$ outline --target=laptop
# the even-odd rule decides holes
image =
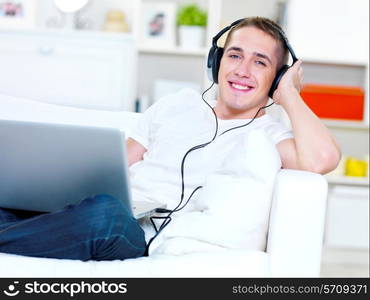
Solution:
[[[146,202],[132,202],[130,189],[124,133],[117,129],[85,126],[4,120],[0,120],[0,207],[5,208],[41,212],[51,212],[61,209],[70,204],[75,204],[88,197],[101,194],[109,194],[124,202],[131,211],[134,217],[139,219],[154,213],[156,209],[165,207],[160,203]]]

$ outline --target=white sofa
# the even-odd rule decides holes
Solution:
[[[327,190],[327,183],[323,176],[307,172],[290,170],[281,170],[278,175],[274,189],[269,226],[266,251],[226,250],[212,253],[208,252],[193,253],[184,255],[154,255],[146,257],[121,261],[98,262],[94,261],[84,262],[80,261],[36,258],[0,253],[0,277],[183,277],[318,277],[320,273],[321,252],[323,239]],[[6,119],[112,127],[128,132],[141,115],[127,112],[98,111],[54,105],[0,95],[0,119]]]

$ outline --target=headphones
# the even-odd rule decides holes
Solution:
[[[233,22],[233,23],[221,30],[217,35],[213,37],[212,42],[212,46],[209,52],[207,62],[207,66],[208,78],[212,81],[217,84],[218,82],[218,74],[220,66],[221,59],[224,52],[224,48],[217,46],[217,42],[222,35],[246,19],[247,18],[243,18]],[[271,99],[274,92],[277,88],[281,79],[286,72],[291,66],[283,65],[278,71],[274,79],[268,94]],[[284,42],[285,45],[292,57],[293,61],[292,65],[298,60],[292,48],[289,43],[287,38],[284,32],[278,27],[272,24],[279,33]]]

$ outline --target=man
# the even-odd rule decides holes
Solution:
[[[299,94],[302,78],[301,62],[297,62],[286,72],[273,96],[274,101],[285,109],[292,123],[293,134],[283,126],[270,118],[261,108],[266,105],[270,88],[277,71],[285,62],[286,51],[276,24],[265,18],[249,18],[233,28],[227,39],[218,74],[218,96],[212,110],[202,102],[201,96],[190,90],[185,90],[173,95],[166,97],[149,108],[127,142],[133,196],[137,199],[154,200],[166,203],[168,209],[172,210],[184,205],[196,189],[203,184],[208,175],[221,166],[220,162],[233,155],[233,143],[255,129],[264,129],[278,150],[281,158],[282,168],[305,170],[323,174],[335,168],[340,158],[340,152],[333,138],[321,122],[304,103]],[[29,214],[0,209],[0,252],[4,252],[42,257],[107,260],[141,256],[145,250],[144,232],[120,201],[108,196],[95,196],[58,212],[33,216]],[[185,209],[191,209],[196,199],[191,199]],[[217,134],[241,126],[222,135]],[[193,152],[188,151],[196,145]],[[215,127],[215,115],[217,122]]]
[[[292,125],[293,135],[280,124],[272,121],[261,108],[267,104],[269,91],[277,71],[286,61],[287,51],[277,27],[272,21],[262,18],[248,18],[231,29],[226,41],[218,75],[218,96],[214,108],[220,126],[219,131],[247,123],[259,112],[253,123],[254,128],[263,128],[269,133],[279,152],[283,168],[303,170],[324,174],[334,169],[340,160],[340,151],[333,137],[322,123],[306,105],[299,94],[303,76],[301,61],[297,61],[284,75],[273,95],[274,102],[281,105],[287,113]],[[136,180],[134,187],[141,192],[145,191],[149,197],[150,193],[155,194],[155,187],[162,186],[160,195],[152,197],[165,199],[171,210],[180,199],[173,196],[180,193],[178,185],[181,181],[179,174],[181,159],[191,147],[211,139],[214,129],[211,118],[205,115],[210,109],[200,101],[200,96],[189,92],[180,93],[153,105],[145,114],[144,119],[127,143],[129,162],[133,176]],[[205,154],[196,153],[189,155],[189,169],[187,179],[188,194],[198,185],[202,184],[206,175],[212,171],[212,167],[204,165],[207,147],[197,151]],[[167,183],[169,178],[175,179],[172,187]],[[247,126],[233,131],[252,129]],[[158,174],[151,179],[147,174]],[[216,165],[215,160],[211,164]]]

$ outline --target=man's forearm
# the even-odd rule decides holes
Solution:
[[[326,173],[334,169],[337,165],[341,156],[339,148],[334,138],[318,117],[313,113],[300,96],[298,90],[293,90],[286,93],[285,97],[289,97],[289,101],[285,101],[283,106],[287,113],[291,122],[295,138],[295,144],[297,156],[297,163],[301,169],[308,170],[319,173]]]

